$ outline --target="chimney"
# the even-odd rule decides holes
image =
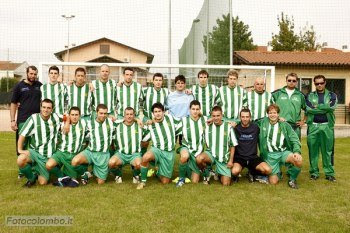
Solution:
[[[322,48],[327,48],[328,47],[328,43],[327,42],[323,42],[322,44]]]
[[[342,48],[342,52],[350,52],[350,50],[347,45],[343,45]]]
[[[271,42],[269,41],[267,45],[267,52],[271,52],[272,50]]]

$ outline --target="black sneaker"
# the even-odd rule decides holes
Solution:
[[[248,179],[249,183],[253,183],[254,181],[254,177],[249,171],[246,175],[247,179]]]
[[[311,178],[309,179],[314,181],[318,179],[319,177],[315,175],[311,175],[310,177]]]
[[[296,181],[297,180],[289,180],[288,182],[288,186],[293,189],[298,189],[298,187]]]
[[[327,176],[326,179],[327,180],[331,182],[336,182],[336,178],[333,176]]]
[[[232,176],[231,180],[232,180],[233,183],[238,183],[239,179],[239,177],[237,176]]]
[[[34,181],[27,180],[27,182],[22,186],[28,188],[29,188],[33,186],[34,185],[35,185],[37,178],[37,177],[36,175]]]
[[[75,179],[70,179],[69,184],[68,182],[67,187],[69,187],[74,188],[79,186],[79,182]]]

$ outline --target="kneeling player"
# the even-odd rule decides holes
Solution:
[[[28,180],[24,186],[26,187],[30,187],[35,184],[37,177],[40,185],[44,185],[48,183],[50,174],[45,165],[49,158],[56,150],[56,146],[59,128],[60,128],[60,120],[57,114],[53,113],[53,102],[49,99],[44,99],[41,103],[40,113],[34,114],[27,119],[19,134],[18,149],[19,155],[17,159],[17,163],[21,173],[23,173]],[[25,138],[30,136],[32,138],[29,150],[23,150],[23,146]],[[55,173],[56,177],[61,177],[62,175],[60,171],[57,167],[54,167],[50,173]],[[36,173],[35,175],[32,171],[33,167]]]
[[[102,104],[99,104],[96,109],[97,117],[93,119],[87,123],[87,128],[89,135],[89,144],[87,149],[75,156],[72,160],[72,165],[75,167],[82,164],[93,164],[93,172],[97,179],[97,184],[103,184],[107,178],[108,172],[108,164],[110,157],[109,150],[114,134],[114,130],[113,121],[109,118],[107,114],[108,110],[106,105]]]
[[[58,149],[48,161],[46,165],[47,170],[51,170],[58,165],[61,167],[63,166],[63,172],[66,177],[58,180],[58,186],[66,186],[75,187],[79,185],[79,183],[77,180],[78,175],[82,175],[84,168],[80,167],[81,172],[78,174],[75,168],[71,164],[73,157],[78,154],[82,150],[83,144],[86,134],[86,121],[81,119],[80,118],[80,109],[77,107],[72,107],[69,111],[69,133],[62,132]],[[65,127],[64,123],[61,128]]]
[[[240,124],[237,125],[234,130],[238,141],[238,144],[235,149],[234,160],[232,171],[233,177],[233,182],[238,181],[238,176],[243,168],[247,167],[249,169],[250,181],[254,181],[254,177],[259,174],[268,175],[271,173],[271,169],[269,165],[260,158],[257,154],[257,150],[259,134],[259,127],[255,123],[251,122],[251,114],[249,109],[242,109],[240,113]],[[267,178],[266,181],[267,184]]]
[[[221,176],[220,180],[222,184],[226,186],[231,184],[231,170],[233,166],[233,160],[235,149],[237,142],[233,129],[229,123],[223,121],[223,115],[221,107],[215,106],[212,110],[211,116],[213,124],[206,127],[205,132],[205,139],[207,147],[207,150],[199,155],[196,159],[199,166],[203,171],[207,165],[212,164],[216,164],[216,172]]]
[[[133,172],[134,172],[133,179],[133,183],[139,183],[139,177],[141,161],[141,153],[140,155],[141,148],[142,132],[142,128],[135,121],[135,111],[132,107],[127,107],[124,111],[124,121],[119,123],[115,123],[115,127],[116,137],[115,136],[116,153],[110,158],[109,163],[109,169],[118,168],[118,169],[122,166],[129,164],[134,167]],[[122,183],[122,178],[121,174],[115,177],[116,183]]]
[[[271,104],[267,109],[268,117],[265,118],[257,122],[260,128],[259,141],[259,147],[262,158],[267,162],[272,169],[272,172],[269,178],[269,182],[272,184],[277,184],[279,180],[278,174],[280,171],[280,165],[286,165],[290,164],[293,165],[289,170],[289,174],[290,174],[288,183],[289,187],[296,189],[298,188],[296,181],[297,177],[300,172],[302,164],[301,149],[301,145],[298,136],[288,123],[279,121],[279,114],[280,108],[275,104]]]
[[[164,106],[160,103],[155,103],[152,107],[152,112],[154,116],[154,123],[148,126],[143,141],[147,141],[152,140],[152,147],[145,154],[142,158],[141,169],[141,181],[137,188],[138,189],[142,189],[145,187],[147,179],[148,165],[151,161],[155,161],[156,165],[158,165],[158,169],[157,173],[160,178],[161,183],[166,184],[170,183],[173,172],[174,162],[175,161],[174,157],[175,141],[177,126],[178,122],[170,115],[164,115]]]
[[[196,162],[196,158],[203,150],[203,136],[205,128],[206,122],[206,118],[203,116],[201,116],[201,109],[200,102],[196,100],[192,100],[190,104],[190,116],[182,118],[179,126],[179,130],[183,137],[182,141],[182,145],[179,149],[180,153],[179,170],[179,179],[176,185],[178,188],[185,184],[186,173],[187,171],[188,166],[192,172],[191,177],[191,181],[194,183],[198,183],[200,178],[201,173],[198,167]]]

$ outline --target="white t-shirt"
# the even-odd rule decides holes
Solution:
[[[286,87],[286,92],[287,92],[289,99],[293,93],[294,93],[295,89],[291,90],[287,88]]]

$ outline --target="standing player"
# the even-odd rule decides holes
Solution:
[[[155,73],[153,76],[153,87],[147,87],[143,89],[144,103],[143,113],[144,115],[143,121],[145,122],[152,119],[152,113],[151,109],[154,103],[160,103],[164,105],[167,97],[170,91],[166,88],[162,88],[164,78],[162,74],[160,73]]]
[[[195,99],[199,101],[202,107],[202,114],[205,116],[209,117],[212,109],[215,105],[218,93],[218,87],[214,85],[210,84],[208,84],[208,80],[209,76],[208,72],[204,70],[200,70],[197,76],[199,81],[199,84],[192,86],[191,90],[193,95]]]
[[[83,143],[86,136],[86,121],[80,118],[80,109],[77,107],[72,107],[69,111],[69,117],[70,121],[68,134],[62,132],[59,137],[59,142],[58,149],[47,162],[46,165],[48,172],[58,165],[63,168],[64,175],[72,179],[71,185],[72,187],[80,185],[77,179],[78,175],[82,175],[84,171],[77,173],[75,169],[71,164],[72,160],[78,153],[82,151],[83,147]],[[61,128],[65,127],[63,122]],[[69,179],[66,185],[68,185],[70,180]],[[59,184],[60,182],[63,181],[59,179]],[[81,166],[80,169],[84,170]]]
[[[193,100],[190,104],[190,116],[182,118],[179,124],[179,130],[183,137],[182,144],[179,150],[180,151],[179,172],[179,179],[176,185],[178,187],[184,186],[186,177],[187,167],[187,163],[192,172],[191,178],[192,182],[197,183],[199,182],[201,172],[200,171],[196,163],[196,158],[199,154],[203,152],[203,139],[206,122],[206,117],[201,116],[201,106],[198,100]]]
[[[80,67],[75,70],[75,83],[69,86],[68,87],[68,110],[72,107],[78,107],[80,110],[80,117],[86,120],[90,119],[91,113],[91,105],[92,97],[89,85],[86,81],[86,71],[84,68]]]
[[[271,95],[269,92],[265,91],[265,83],[264,79],[259,77],[258,79],[257,77],[254,83],[254,90],[251,90],[253,91],[247,93],[247,100],[248,106],[251,111],[251,119],[254,121],[265,117],[266,115],[266,110],[268,106],[272,103],[271,100]]]
[[[57,139],[60,126],[60,120],[57,114],[52,113],[53,109],[53,102],[48,99],[44,99],[41,103],[41,108],[40,113],[35,113],[28,118],[20,132],[18,143],[18,151],[20,154],[17,160],[17,165],[19,166],[20,170],[28,180],[25,185],[25,187],[30,187],[35,184],[37,177],[40,185],[44,185],[48,182],[50,174],[45,165],[48,159],[56,150]],[[23,146],[26,137],[30,137],[32,138],[29,150],[25,150]],[[50,171],[58,177],[62,177],[60,170],[56,167]],[[31,168],[34,168],[36,174],[34,174]]]
[[[271,169],[268,164],[259,157],[257,153],[259,134],[260,131],[258,125],[252,122],[251,121],[251,114],[249,109],[242,109],[240,113],[240,124],[237,125],[234,130],[238,141],[238,144],[235,149],[232,172],[234,181],[238,181],[238,176],[243,168],[247,167],[249,170],[249,172],[253,177],[259,174],[269,175],[271,173]],[[268,183],[263,180],[258,180],[261,182]],[[255,178],[250,178],[251,183]]]
[[[308,121],[307,122],[308,127],[307,134],[307,142],[309,150],[310,170],[310,180],[317,180],[319,176],[318,162],[319,152],[321,149],[323,167],[326,179],[332,182],[336,181],[334,169],[332,161],[332,157],[334,150],[334,130],[335,116],[334,111],[337,105],[337,98],[336,94],[326,89],[326,78],[322,75],[316,75],[313,80],[316,88],[316,90],[308,95],[306,100],[307,106],[306,112]]]
[[[301,169],[302,164],[301,149],[301,145],[297,135],[288,123],[279,121],[279,116],[280,108],[275,104],[271,104],[267,109],[268,117],[265,118],[257,122],[260,128],[259,141],[259,150],[264,161],[272,168],[272,172],[269,178],[269,182],[272,184],[277,184],[279,180],[278,174],[280,171],[280,165],[285,165],[292,164],[294,169],[291,170],[288,183],[289,187],[296,189],[298,188],[296,181]]]
[[[223,115],[221,107],[215,106],[212,110],[211,114],[212,118],[212,124],[206,127],[205,132],[205,141],[207,146],[207,150],[200,154],[197,158],[197,163],[202,170],[206,168],[207,165],[214,164],[216,165],[216,172],[221,176],[220,179],[222,185],[227,186],[231,184],[231,170],[233,166],[233,161],[236,144],[237,146],[237,141],[233,130],[228,122],[223,121]]]
[[[219,90],[219,97],[218,101],[222,108],[224,119],[229,121],[233,121],[237,122],[239,119],[239,114],[242,108],[243,107],[247,105],[247,100],[246,91],[241,87],[237,85],[238,79],[238,72],[234,70],[230,70],[229,72],[228,70],[227,77],[228,85],[220,87]]]
[[[32,114],[41,112],[40,111],[41,92],[40,90],[41,82],[36,80],[37,76],[37,68],[34,66],[29,66],[26,70],[27,78],[21,81],[14,87],[12,96],[10,109],[11,127],[12,130],[16,131],[16,145],[17,157],[19,154],[17,148],[18,148],[17,143],[19,138],[19,134],[25,122]],[[23,144],[25,149],[28,145],[28,137]],[[17,120],[16,118],[16,114],[18,108]],[[23,175],[19,174],[19,178]]]
[[[103,104],[99,104],[96,109],[97,118],[92,118],[87,124],[87,129],[89,132],[89,144],[87,148],[72,159],[72,165],[75,167],[82,164],[93,164],[93,172],[97,179],[97,184],[102,184],[106,181],[108,173],[108,164],[110,156],[109,149],[111,145],[114,135],[114,129],[113,122],[108,116],[108,110],[107,106]]]
[[[123,118],[123,115],[126,108],[129,107],[133,108],[135,111],[135,115],[138,116],[139,114],[139,105],[141,101],[142,103],[143,97],[142,88],[141,84],[137,83],[133,81],[134,70],[132,68],[128,67],[124,69],[123,73],[124,79],[120,86],[117,86],[116,90],[117,94],[117,103],[118,101],[117,113],[119,118]]]
[[[143,141],[152,141],[152,145],[151,149],[146,152],[142,159],[141,168],[141,181],[136,189],[142,189],[145,187],[147,179],[148,165],[151,161],[155,161],[159,168],[158,173],[161,183],[166,184],[170,183],[173,172],[174,162],[174,151],[176,143],[175,138],[177,133],[177,123],[171,115],[164,115],[165,110],[163,105],[160,103],[155,103],[152,107],[152,112],[154,116],[154,123],[148,126]]]
[[[272,93],[272,102],[278,105],[281,109],[280,116],[282,118],[290,125],[297,134],[300,140],[301,136],[301,128],[305,123],[305,118],[301,121],[301,110],[305,110],[306,105],[305,104],[305,98],[303,93],[299,91],[296,87],[298,83],[298,77],[296,73],[291,73],[286,76],[286,86],[280,89],[278,89]]]
[[[42,99],[48,99],[52,100],[54,104],[53,113],[56,113],[62,120],[64,114],[68,96],[66,86],[63,84],[58,82],[59,72],[59,68],[56,66],[51,66],[49,69],[49,83],[42,85],[40,89],[41,89],[42,95]]]
[[[114,143],[116,147],[116,153],[110,158],[109,163],[109,169],[120,168],[128,164],[132,165],[134,167],[134,171],[137,171],[133,178],[133,183],[139,183],[139,177],[138,175],[140,172],[141,157],[140,150],[141,152],[142,128],[135,121],[135,110],[130,107],[126,107],[124,111],[124,121],[119,123],[115,123],[115,129],[116,135]],[[116,183],[122,183],[122,175],[115,177]]]
[[[92,82],[93,90],[94,88],[93,95],[93,100],[92,109],[96,110],[96,108],[99,104],[103,104],[107,106],[108,111],[107,111],[109,115],[115,115],[116,95],[116,84],[115,80],[109,79],[110,71],[109,66],[105,64],[103,64],[100,68],[100,75],[99,80],[93,80]]]

